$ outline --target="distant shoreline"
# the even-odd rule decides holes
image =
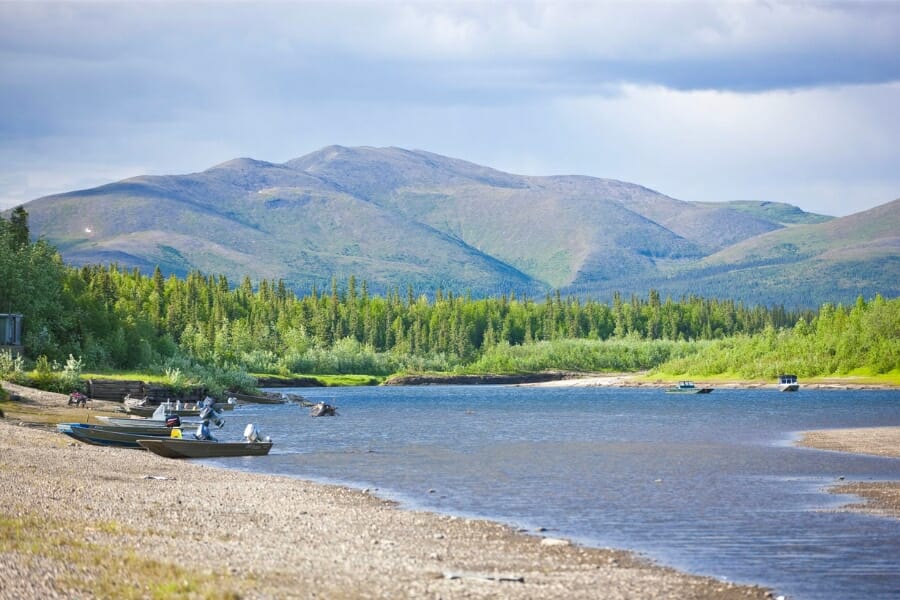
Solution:
[[[668,379],[649,379],[646,373],[587,374],[561,371],[550,371],[537,373],[513,374],[448,375],[434,374],[406,375],[389,378],[383,385],[409,386],[426,385],[514,385],[540,387],[635,387],[668,388],[676,382]],[[801,389],[834,390],[899,390],[900,386],[877,383],[858,383],[851,377],[845,378],[827,378],[817,379],[811,382],[801,382]],[[726,381],[717,380],[713,378],[696,378],[692,380],[698,385],[724,389],[777,389],[777,383],[758,380]]]

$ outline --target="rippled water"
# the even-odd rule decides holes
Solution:
[[[485,517],[528,528],[546,527],[553,536],[568,537],[589,545],[636,550],[657,561],[685,570],[739,582],[763,584],[793,598],[900,598],[900,523],[895,520],[830,510],[856,498],[829,494],[823,490],[841,480],[900,480],[900,460],[794,448],[792,442],[799,430],[838,427],[900,425],[900,391],[814,391],[785,394],[772,390],[716,390],[712,395],[670,396],[657,389],[603,388],[449,387],[310,389],[295,390],[312,400],[324,399],[338,406],[339,417],[313,419],[298,405],[241,407],[228,417],[235,436],[249,420],[277,441],[268,457],[217,461],[226,466],[379,489],[379,494],[411,506],[462,515]]]

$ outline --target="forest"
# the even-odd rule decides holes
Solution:
[[[27,213],[20,207],[0,222],[0,312],[24,313],[26,360],[0,355],[0,374],[36,367],[36,371],[131,370],[219,382],[217,386],[253,388],[253,374],[366,374],[380,377],[402,372],[515,373],[554,370],[602,372],[658,369],[661,373],[702,375],[731,374],[746,377],[773,377],[783,370],[806,376],[848,373],[861,369],[875,375],[900,369],[900,299],[861,298],[852,306],[824,305],[817,311],[792,311],[780,306],[747,306],[738,301],[688,296],[672,299],[651,289],[645,297],[615,295],[611,304],[557,293],[538,299],[510,294],[480,298],[447,290],[394,289],[383,295],[369,294],[365,280],[332,281],[330,288],[298,296],[281,281],[243,279],[237,286],[223,276],[190,272],[186,278],[164,277],[158,267],[151,276],[115,265],[67,266],[52,245],[28,239]]]

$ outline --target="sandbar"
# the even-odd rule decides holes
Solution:
[[[803,432],[798,445],[815,449],[871,455],[894,458],[900,458],[900,427],[873,427],[820,430]],[[865,502],[849,504],[844,509],[881,515],[900,519],[900,482],[890,481],[850,482],[829,488],[831,492],[838,494],[852,494],[864,498]]]

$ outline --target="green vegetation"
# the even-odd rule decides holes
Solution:
[[[695,202],[695,204],[712,208],[725,206],[729,208],[775,222],[788,225],[823,223],[833,219],[835,217],[812,213],[808,213],[795,206],[783,203],[762,201],[731,201],[722,203],[716,202]]]
[[[780,373],[794,373],[803,378],[834,375],[887,375],[900,370],[900,300],[888,301],[879,296],[867,304],[860,298],[853,307],[836,307],[826,304],[812,320],[801,319],[790,329],[769,328],[757,335],[739,335],[709,343],[690,356],[674,359],[659,367],[659,373],[670,374],[689,373],[701,376],[732,373],[743,379],[776,377]]]
[[[341,387],[364,386],[379,385],[387,378],[380,376],[354,374],[334,375],[323,375],[325,374],[312,377],[325,387]],[[272,377],[270,374],[265,377]]]
[[[595,372],[657,369],[660,374],[712,375],[730,372],[744,378],[769,377],[788,371],[805,377],[852,373],[864,368],[873,376],[900,370],[900,300],[875,297],[848,307],[826,304],[818,311],[796,311],[689,296],[663,299],[654,289],[645,298],[614,295],[611,303],[552,294],[539,301],[511,294],[481,299],[437,290],[432,297],[393,289],[383,296],[370,294],[366,283],[350,277],[342,287],[334,279],[328,294],[315,290],[300,298],[281,281],[260,280],[256,286],[246,277],[234,288],[225,277],[191,272],[184,278],[163,277],[158,267],[151,277],[116,266],[65,267],[54,249],[43,242],[21,242],[27,214],[16,213],[18,222],[0,220],[0,280],[15,282],[2,288],[0,301],[26,316],[25,344],[33,369],[27,372],[23,361],[0,353],[0,375],[21,383],[59,391],[71,392],[83,370],[138,370],[142,379],[153,379],[175,387],[203,384],[214,394],[226,389],[253,390],[256,380],[250,373],[287,377],[301,374],[322,377],[330,385],[371,384],[399,372],[516,373],[552,370]]]

